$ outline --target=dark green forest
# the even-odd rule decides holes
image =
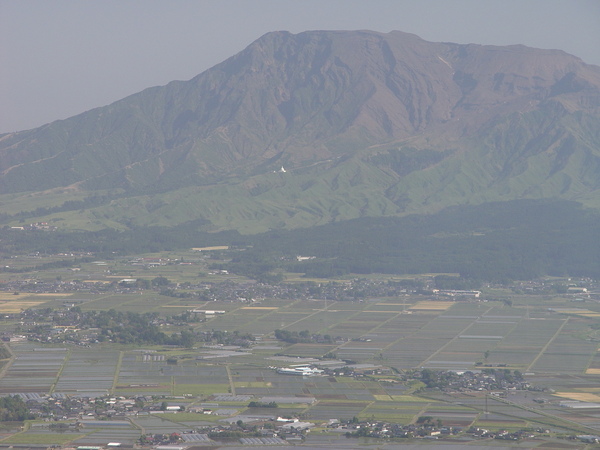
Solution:
[[[30,252],[38,252],[51,254],[61,252],[92,252],[98,256],[109,258],[113,255],[127,255],[180,249],[226,242],[234,242],[240,236],[237,231],[213,233],[199,231],[203,221],[194,221],[173,227],[139,227],[124,231],[120,231],[113,229],[106,229],[99,231],[56,231],[50,232],[38,230],[32,230],[24,231],[11,229],[7,227],[0,229],[0,252],[11,254]]]
[[[21,421],[31,419],[33,419],[35,416],[29,412],[29,409],[23,400],[19,396],[9,396],[0,398],[0,422],[11,421]]]
[[[600,215],[598,211],[584,208],[576,202],[540,200],[519,200],[471,206],[451,207],[435,214],[382,218],[362,218],[305,229],[272,231],[256,235],[241,235],[236,231],[213,233],[199,231],[201,223],[191,222],[171,228],[155,227],[138,228],[127,231],[106,230],[95,232],[63,232],[0,230],[0,252],[9,254],[38,251],[43,252],[90,251],[97,257],[110,258],[116,256],[213,245],[228,245],[246,251],[232,252],[233,260],[224,267],[230,271],[268,282],[277,282],[281,277],[277,274],[282,270],[305,274],[309,277],[333,277],[349,274],[387,273],[391,274],[458,273],[465,279],[493,281],[532,279],[542,276],[586,276],[600,278]],[[297,255],[316,257],[310,260],[297,261]]]
[[[229,266],[231,271],[253,275],[280,267],[312,277],[330,277],[353,273],[359,274],[380,273],[403,274],[436,273],[459,273],[462,278],[489,281],[532,279],[542,276],[600,276],[600,215],[597,211],[587,210],[574,202],[523,200],[519,201],[492,203],[478,206],[452,207],[436,214],[408,216],[403,218],[364,218],[301,230],[287,231],[275,231],[254,237],[252,248],[238,255]],[[295,255],[315,256],[315,259],[297,262]]]

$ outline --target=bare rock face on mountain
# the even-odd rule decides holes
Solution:
[[[215,228],[265,229],[275,226],[303,226],[365,215],[392,215],[437,209],[450,204],[520,198],[561,197],[591,202],[600,184],[600,69],[558,50],[541,50],[518,46],[501,47],[427,42],[412,34],[393,32],[386,34],[364,31],[313,31],[295,35],[285,32],[268,33],[238,54],[188,81],[148,89],[116,103],[32,130],[0,136],[0,193],[103,191],[113,200],[81,214],[108,218],[119,223],[170,223],[202,218],[211,222]]]

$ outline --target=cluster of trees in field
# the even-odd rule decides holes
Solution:
[[[113,309],[106,311],[82,311],[79,305],[71,308],[68,314],[54,315],[52,308],[46,308],[28,311],[30,319],[41,316],[49,318],[58,325],[76,325],[82,328],[99,328],[99,341],[111,340],[118,343],[127,344],[150,345],[172,345],[190,348],[198,342],[206,342],[229,345],[249,346],[255,339],[251,333],[241,333],[236,330],[231,333],[219,330],[196,332],[185,329],[189,323],[196,322],[198,318],[192,313],[187,311],[175,316],[161,317],[157,312],[142,313],[117,311]],[[158,326],[159,322],[166,322],[180,328],[180,332],[169,334],[162,332]],[[0,346],[0,356],[10,357],[10,352]],[[37,333],[43,333],[45,328],[42,324],[31,330]]]
[[[159,327],[156,323],[159,317],[158,313],[148,313],[122,312],[111,309],[107,311],[90,311],[81,313],[80,324],[87,327],[100,329],[99,340],[110,340],[124,344],[132,344],[175,345],[185,347],[192,347],[196,341],[195,334],[187,330],[181,330],[181,332],[168,335],[160,331]]]
[[[6,397],[0,397],[0,422],[11,421],[20,421],[32,419],[36,416],[30,413],[29,409],[23,400],[18,396],[8,396]]]
[[[428,369],[422,369],[420,372],[420,380],[425,384],[427,388],[444,388],[455,381],[461,379],[463,376],[451,371],[443,371]],[[523,380],[523,376],[521,372],[517,370],[513,372],[509,369],[498,369],[486,368],[482,370],[482,372],[494,378],[496,382],[507,381],[505,382],[510,383]]]
[[[269,402],[251,401],[248,405],[248,407],[253,408],[278,408],[278,405],[275,401]]]
[[[155,312],[142,313],[117,311],[113,309],[105,311],[82,311],[81,306],[75,306],[65,313],[64,309],[54,310],[50,308],[30,309],[22,313],[22,318],[34,322],[43,318],[44,322],[50,321],[53,325],[64,326],[74,326],[84,330],[92,328],[98,330],[98,341],[109,341],[125,344],[152,345],[171,345],[189,348],[199,342],[203,342],[227,345],[237,345],[248,348],[256,338],[250,333],[242,333],[236,330],[230,332],[219,330],[193,331],[189,324],[198,322],[199,318],[194,313],[187,311],[177,315],[163,317]],[[51,325],[45,324],[39,324],[28,328],[19,327],[22,331],[40,335],[45,335]],[[160,324],[173,326],[178,331],[168,334],[160,331]],[[0,359],[10,357],[10,353],[6,347],[0,345]]]
[[[6,345],[0,345],[0,359],[6,359],[11,357],[11,353],[10,352],[6,347]]]
[[[292,344],[297,343],[307,343],[316,342],[333,343],[334,339],[329,335],[311,334],[308,330],[304,330],[299,332],[286,330],[278,329],[274,332],[276,339]]]

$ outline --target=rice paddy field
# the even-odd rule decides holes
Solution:
[[[62,368],[69,356],[70,351],[66,348],[45,348],[28,344],[24,344],[15,346],[16,356],[10,365],[6,367],[3,376],[0,380],[0,394],[28,393],[47,394],[52,391]]]
[[[235,301],[199,302],[147,293],[112,295],[77,295],[83,310],[157,311],[163,314],[177,314],[191,308],[225,311],[193,326],[196,331],[215,330],[250,333],[259,339],[253,349],[201,347],[185,350],[159,347],[137,348],[103,344],[90,348],[46,346],[24,342],[10,343],[14,356],[0,371],[0,394],[29,393],[80,396],[113,395],[178,399],[191,407],[207,402],[218,404],[223,416],[189,413],[140,416],[126,420],[129,425],[91,423],[69,436],[33,428],[11,437],[6,443],[96,445],[109,439],[133,443],[142,431],[154,433],[184,431],[202,424],[258,413],[247,409],[248,399],[280,398],[278,414],[284,412],[317,422],[355,417],[408,424],[427,414],[449,426],[467,427],[472,425],[507,430],[541,426],[590,434],[597,428],[600,435],[600,409],[575,409],[561,406],[561,401],[600,402],[600,344],[589,338],[590,328],[600,307],[590,303],[575,312],[567,299],[552,299],[552,310],[544,306],[547,299],[524,297],[509,306],[500,302],[476,302],[435,301],[422,296],[368,300],[357,302],[267,299],[251,304]],[[487,398],[481,393],[418,392],[401,381],[403,372],[417,368],[463,371],[481,369],[484,365],[522,371],[531,384],[554,389],[554,394],[547,392],[509,393],[506,398]],[[327,364],[351,364],[364,368],[394,368],[386,376],[362,378],[324,376],[304,377],[278,374],[274,368],[303,364],[309,361]],[[58,305],[67,295],[41,296],[2,294],[0,308],[25,308]],[[333,343],[318,342],[289,344],[273,340],[275,329],[326,334],[333,338]],[[536,401],[543,397],[543,407]]]

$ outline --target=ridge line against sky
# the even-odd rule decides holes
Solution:
[[[560,49],[579,57],[586,63],[600,65],[600,0],[255,0],[52,0],[0,0],[0,133],[29,129],[106,105],[151,86],[162,85],[174,80],[187,80],[233,55],[267,32],[285,30],[296,33],[308,30],[348,30],[367,29],[382,32],[397,30],[416,34],[427,41],[501,45],[520,44],[539,48]]]

